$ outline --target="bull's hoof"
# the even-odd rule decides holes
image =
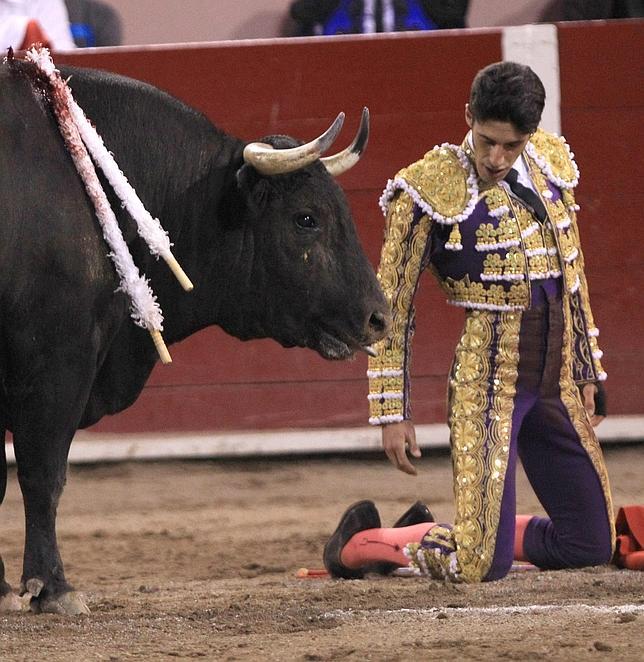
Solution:
[[[11,592],[4,595],[0,596],[0,613],[3,613],[19,611],[23,611],[23,603],[18,595],[12,592]]]
[[[90,611],[84,599],[81,594],[75,591],[70,591],[55,597],[32,597],[30,604],[31,610],[35,613],[48,613],[65,615],[70,616],[89,615]]]

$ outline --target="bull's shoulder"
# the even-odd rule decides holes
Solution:
[[[432,215],[438,220],[453,218],[463,214],[471,200],[471,181],[472,171],[466,158],[459,148],[453,145],[445,144],[434,148],[425,154],[423,158],[410,165],[398,172],[394,181],[399,180],[406,183],[432,211]]]
[[[579,173],[577,166],[573,158],[573,154],[564,138],[553,133],[538,129],[532,136],[526,148],[528,155],[533,159],[544,174],[552,183],[566,189],[575,187],[578,183]]]

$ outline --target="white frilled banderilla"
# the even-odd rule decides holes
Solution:
[[[136,324],[149,331],[163,364],[171,363],[171,357],[161,335],[163,328],[163,314],[145,276],[140,274],[134,263],[115,216],[99,180],[90,154],[98,164],[118,196],[136,223],[139,235],[146,241],[152,254],[163,258],[186,291],[193,289],[193,285],[172,254],[169,238],[157,219],[150,215],[94,128],[74,99],[68,86],[54,65],[48,49],[34,47],[27,54],[27,58],[36,64],[46,77],[50,86],[52,106],[62,137],[93,204],[120,281],[120,289],[129,295],[131,315]]]

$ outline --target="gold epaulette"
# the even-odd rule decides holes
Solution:
[[[432,209],[431,215],[439,222],[445,222],[452,223],[460,218],[471,205],[472,199],[471,183],[467,181],[470,173],[465,167],[454,146],[441,145],[436,147],[427,153],[423,158],[400,171],[396,176],[396,180],[403,179],[419,194],[421,198]]]
[[[578,184],[579,172],[568,145],[563,137],[538,129],[530,139],[528,153],[535,161],[545,176],[553,183],[561,188],[568,189],[574,188]]]

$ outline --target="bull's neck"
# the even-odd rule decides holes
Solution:
[[[253,236],[243,219],[245,215],[245,203],[237,191],[236,173],[242,162],[242,143],[232,142],[226,146],[225,154],[220,150],[203,180],[195,183],[176,207],[186,211],[188,216],[169,238],[173,241],[175,254],[195,285],[193,292],[183,294],[174,282],[165,285],[175,293],[167,298],[172,302],[167,306],[161,301],[165,316],[165,337],[168,342],[176,342],[201,329],[213,325],[221,326],[226,332],[240,338],[260,337],[264,333],[254,320],[253,305],[253,261],[254,251]]]
[[[216,324],[232,335],[242,339],[246,339],[265,336],[264,332],[258,321],[256,300],[257,280],[255,253],[255,238],[250,225],[247,220],[248,214],[245,201],[239,192],[235,178],[224,190],[216,215],[216,233],[213,244],[214,250],[209,254],[208,269],[208,291],[205,295],[205,301],[200,307],[200,313],[205,324]],[[234,169],[235,173],[242,164],[239,160]]]

